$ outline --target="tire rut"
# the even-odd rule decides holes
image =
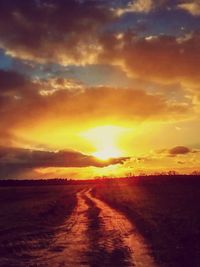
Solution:
[[[98,245],[100,249],[103,248],[105,253],[104,258],[108,257],[108,265],[99,265],[93,265],[96,266],[125,266],[148,267],[158,267],[151,255],[151,252],[143,237],[139,234],[136,228],[126,217],[126,216],[114,209],[109,206],[104,202],[97,198],[91,195],[91,190],[85,193],[86,197],[93,207],[96,207],[96,209],[100,210],[98,217],[101,226],[99,230],[101,234],[101,237],[98,241]]]
[[[39,248],[31,252],[28,259],[20,265],[16,264],[12,266],[25,267],[25,266],[32,267],[86,267],[126,267],[130,266],[141,267],[157,267],[150,255],[150,251],[143,238],[138,233],[136,229],[124,215],[110,207],[104,202],[92,196],[91,190],[84,190],[77,193],[77,205],[72,213],[61,226],[56,228],[54,237],[48,247]]]
[[[124,247],[120,239],[107,233],[105,228],[105,224],[103,220],[101,215],[102,211],[90,197],[86,192],[84,197],[89,207],[88,212],[88,230],[87,230],[90,242],[90,249],[88,253],[87,253],[89,261],[89,266],[95,267],[106,266],[104,267],[117,266],[122,266],[124,267],[129,266],[133,266],[130,261],[129,253],[128,248]],[[115,246],[112,245],[115,243]]]
[[[35,265],[30,266],[45,267],[71,267],[88,266],[87,254],[89,247],[89,242],[87,234],[88,222],[87,214],[88,210],[88,206],[85,201],[83,197],[85,191],[77,192],[77,205],[69,218],[67,218],[63,225],[57,228],[56,233],[52,242],[48,249],[37,251],[38,260]]]

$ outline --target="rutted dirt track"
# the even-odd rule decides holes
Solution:
[[[111,208],[107,204],[93,196],[90,190],[78,192],[77,195],[78,203],[70,217],[67,218],[63,225],[56,229],[56,233],[49,246],[44,248],[39,248],[32,253],[31,254],[32,260],[27,260],[25,265],[21,265],[19,266],[38,267],[64,267],[89,266],[94,267],[107,266],[112,267],[122,266],[151,267],[155,267],[156,265],[150,255],[150,251],[146,245],[144,240],[137,232],[135,226],[131,224],[127,218],[119,212]]]
[[[98,218],[97,219],[99,222],[99,239],[96,245],[97,247],[97,256],[99,253],[102,258],[100,262],[96,262],[95,266],[122,266],[151,267],[155,267],[156,265],[150,255],[150,252],[144,240],[138,233],[136,229],[124,215],[110,207],[104,202],[92,196],[90,192],[85,193],[86,200],[90,202],[90,209],[99,210]],[[92,233],[93,229],[90,228]]]

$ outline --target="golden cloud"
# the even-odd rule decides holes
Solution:
[[[162,118],[170,119],[183,117],[192,111],[192,107],[179,101],[175,102],[168,99],[160,94],[151,94],[142,89],[132,89],[104,87],[85,87],[77,82],[70,80],[63,79],[35,80],[29,80],[21,75],[10,72],[1,71],[1,75],[7,76],[6,81],[0,92],[0,97],[1,105],[0,109],[1,119],[1,130],[6,129],[37,124],[40,121],[56,121],[60,120],[64,122],[71,122],[76,123],[84,120],[88,121],[92,120],[113,119],[128,121],[126,120],[144,120],[149,119],[158,120]],[[14,86],[13,76],[18,77],[17,84],[18,85]],[[21,86],[19,81],[21,78]]]
[[[198,0],[192,0],[194,1],[185,2],[178,5],[178,8],[182,9],[188,12],[194,16],[199,16],[200,14],[200,1]]]
[[[115,10],[116,14],[119,16],[121,16],[127,13],[136,12],[146,13],[150,12],[153,8],[153,1],[151,0],[137,0],[129,3],[128,6],[127,6],[123,8],[119,8]]]

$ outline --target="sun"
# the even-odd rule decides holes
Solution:
[[[107,148],[94,152],[93,155],[94,156],[99,159],[102,160],[107,160],[111,158],[116,158],[121,156],[121,151],[115,147],[107,147]]]
[[[101,160],[107,160],[110,158],[116,158],[122,156],[122,152],[119,146],[118,142],[125,130],[123,127],[110,125],[107,125],[103,126],[99,126],[92,128],[88,130],[81,134],[93,145],[95,151],[91,154]]]

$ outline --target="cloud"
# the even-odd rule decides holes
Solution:
[[[35,1],[31,0],[27,2],[19,0],[0,1],[0,47],[6,50],[7,54],[13,57],[41,62],[59,62],[63,64],[83,64],[93,62],[101,49],[98,39],[98,33],[113,17],[112,12],[96,1],[89,0],[85,1],[68,0],[67,2],[63,0],[52,1],[50,0]]]
[[[190,13],[191,15],[196,16],[200,16],[200,1],[198,0],[194,0],[192,1],[184,2],[178,5],[178,8],[182,9]]]
[[[118,16],[120,16],[129,13],[148,13],[157,9],[160,8],[164,10],[168,8],[171,9],[176,9],[177,7],[188,12],[192,15],[195,16],[199,16],[200,14],[200,1],[198,0],[188,0],[190,1],[182,0],[177,1],[163,0],[131,0],[126,7],[124,7],[116,9],[116,12]]]
[[[123,34],[122,38],[118,39],[115,35],[105,35],[102,39],[102,43],[105,45],[100,60],[107,62],[111,62],[119,65],[126,70],[128,74],[136,78],[140,78],[143,80],[152,81],[162,83],[167,83],[178,82],[185,85],[196,86],[200,81],[199,71],[200,65],[200,45],[199,47],[200,37],[199,33],[194,33],[183,37],[167,36],[164,35],[158,36],[140,37],[132,32],[130,31]]]
[[[187,147],[183,146],[177,146],[175,147],[174,147],[169,150],[169,154],[172,155],[178,155],[187,154],[191,152],[191,149]]]
[[[41,79],[42,80],[37,79],[35,82],[35,84],[36,84],[40,87],[39,94],[43,96],[51,95],[58,91],[63,90],[73,90],[73,92],[78,91],[79,91],[84,88],[84,85],[80,82],[76,81],[72,79],[67,79],[60,77],[55,77],[57,78]]]
[[[171,101],[163,95],[159,94],[153,94],[147,93],[144,89],[130,88],[96,87],[88,87],[75,81],[62,78],[38,79],[33,80],[13,72],[0,71],[0,76],[7,81],[0,84],[0,111],[1,121],[0,130],[1,136],[7,136],[6,139],[13,135],[16,129],[29,129],[40,126],[46,123],[56,128],[57,123],[62,122],[62,125],[81,125],[88,122],[114,120],[121,121],[130,121],[159,120],[164,118],[168,120],[183,118],[192,112],[192,107],[179,101]],[[15,84],[13,77],[17,77]]]
[[[10,91],[14,89],[25,85],[27,80],[25,76],[13,71],[0,70],[0,82],[1,94],[3,90],[4,92],[10,89]]]
[[[144,153],[137,157],[131,157],[129,160],[125,161],[121,168],[132,168],[133,174],[135,171],[141,173],[154,173],[158,171],[161,172],[166,172],[170,171],[175,170],[181,173],[190,173],[195,170],[199,170],[199,161],[200,163],[198,144],[192,148],[185,146],[175,146],[171,148],[168,148],[156,150],[152,150],[148,153]]]
[[[119,16],[124,15],[124,14],[133,12],[140,13],[148,13],[152,10],[154,5],[152,0],[136,0],[131,2],[130,2],[127,7],[121,8],[116,9],[116,14]]]
[[[0,2],[0,47],[4,49],[7,54],[20,59],[25,59],[43,63],[50,62],[59,63],[65,65],[101,64],[102,62],[108,65],[118,65],[131,76],[145,80],[166,83],[175,82],[179,82],[188,86],[197,86],[200,80],[198,71],[200,67],[200,38],[199,33],[187,33],[186,36],[151,36],[141,37],[140,33],[134,33],[130,30],[119,34],[114,33],[110,30],[106,30],[115,22],[121,19],[116,17],[116,10],[109,8],[103,1],[78,1],[72,0],[66,1],[62,0],[54,1],[35,1],[31,0],[26,3],[19,0],[9,0]],[[176,6],[177,2],[173,5],[171,1],[165,0],[156,1],[150,0],[136,0],[129,3],[122,12],[148,12],[155,8],[165,8],[168,6]],[[187,3],[181,1],[180,5],[186,6],[190,5],[195,6],[200,4],[196,1]]]
[[[116,158],[112,158],[108,160],[104,161],[99,161],[94,156],[86,155],[76,151],[70,151],[64,150],[55,152],[51,151],[33,150],[20,148],[6,147],[0,147],[0,169],[1,177],[9,177],[11,176],[38,168],[43,168],[54,167],[58,168],[63,167],[88,167],[92,166],[95,167],[103,167],[115,164],[121,164],[129,158],[126,157]]]
[[[173,147],[169,149],[160,149],[156,151],[155,150],[155,154],[156,156],[160,155],[159,158],[161,155],[161,158],[170,157],[174,157],[180,155],[186,155],[186,156],[191,153],[194,154],[198,154],[200,151],[196,145],[197,148],[193,149],[185,146],[176,146],[174,147]]]

